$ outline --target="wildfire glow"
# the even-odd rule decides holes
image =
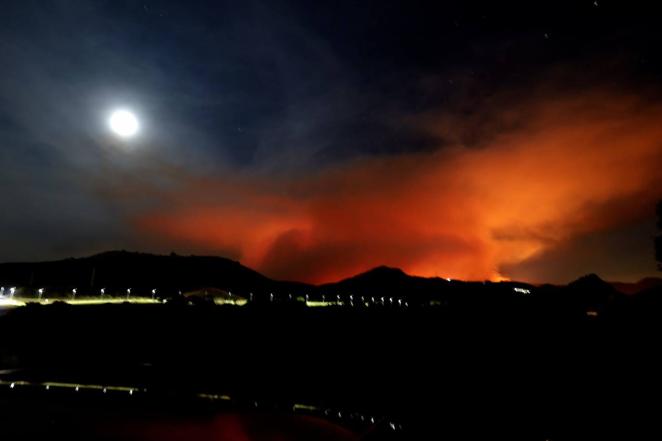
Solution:
[[[551,99],[525,106],[518,111],[527,115],[526,124],[507,132],[490,134],[482,145],[445,147],[434,153],[409,154],[359,160],[298,177],[246,176],[235,174],[212,181],[185,176],[178,191],[164,196],[164,207],[142,215],[135,222],[140,231],[160,240],[232,256],[272,277],[318,282],[334,280],[382,264],[400,267],[413,274],[477,280],[503,280],[509,275],[501,273],[504,266],[521,263],[581,234],[613,227],[640,217],[659,195],[662,184],[662,108],[644,105],[634,98],[593,93],[568,99]],[[444,119],[426,118],[425,129],[442,137],[447,131]]]

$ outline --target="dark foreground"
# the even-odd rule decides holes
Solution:
[[[180,432],[184,439],[206,439],[211,430],[221,439],[352,439],[350,433],[370,439],[506,439],[514,440],[615,439],[661,439],[660,411],[660,329],[656,310],[642,310],[604,317],[549,314],[534,308],[412,308],[408,310],[373,309],[303,308],[288,306],[225,306],[117,305],[83,306],[52,305],[18,308],[0,316],[2,380],[0,387],[0,419],[6,434],[22,439],[63,429],[71,439],[145,439],[167,426],[169,436]],[[277,421],[275,433],[290,423],[289,435],[246,438],[221,434],[235,425],[269,428],[269,422]],[[137,388],[134,394],[89,389],[76,393],[44,389],[46,382],[93,385],[128,385]],[[315,407],[316,411],[291,412],[296,403]],[[200,395],[232,397],[228,400],[200,400]],[[332,429],[318,429],[328,421],[338,425]],[[26,381],[11,388],[8,381]]]

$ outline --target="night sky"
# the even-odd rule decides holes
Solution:
[[[275,278],[317,282],[336,280],[384,263],[414,274],[479,280],[508,278],[528,281],[564,283],[592,271],[609,280],[631,281],[656,273],[652,238],[655,233],[654,203],[662,197],[662,29],[657,12],[634,2],[599,1],[491,2],[290,1],[81,1],[12,0],[2,3],[0,23],[0,261],[47,260],[116,249],[228,256]],[[107,118],[116,108],[131,109],[141,125],[137,136],[123,140],[110,131]]]

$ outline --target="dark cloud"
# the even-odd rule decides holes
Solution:
[[[568,241],[552,244],[548,250],[522,262],[504,268],[505,272],[515,279],[542,283],[553,281],[560,283],[570,282],[581,276],[591,273],[601,274],[612,281],[627,280],[638,280],[656,273],[656,266],[653,257],[654,253],[653,240],[656,231],[654,221],[649,218],[644,221],[639,221],[599,231],[587,233]]]

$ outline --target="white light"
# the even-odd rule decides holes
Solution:
[[[517,288],[513,288],[514,291],[520,293],[525,294],[529,294],[532,292],[528,289],[520,288],[515,287]]]
[[[110,127],[114,133],[123,138],[128,138],[134,136],[137,132],[139,128],[139,124],[137,119],[134,114],[126,110],[118,110],[113,112],[110,118],[109,123]]]

